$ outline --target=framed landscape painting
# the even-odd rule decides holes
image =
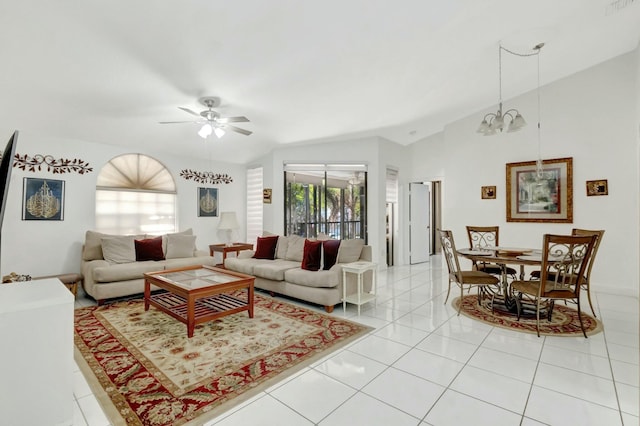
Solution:
[[[507,222],[540,222],[573,223],[573,193],[572,158],[560,158],[558,159],[543,160],[541,174],[536,170],[536,161],[510,163],[506,164],[506,200]]]

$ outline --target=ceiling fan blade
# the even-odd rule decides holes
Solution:
[[[186,112],[195,116],[200,117],[200,114],[197,113],[187,108],[181,107],[177,107],[180,109]]]
[[[162,124],[170,124],[187,123],[198,123],[194,121],[162,121],[157,123]]]
[[[222,124],[234,122],[249,122],[250,120],[243,116],[239,116],[237,117],[222,117],[217,119],[216,121]]]
[[[234,126],[230,125],[224,125],[219,127],[230,130],[247,136],[253,133],[253,132]]]

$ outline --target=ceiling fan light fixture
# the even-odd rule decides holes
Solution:
[[[213,131],[218,138],[222,138],[222,136],[224,136],[226,132],[222,128],[218,127],[216,127]]]
[[[205,123],[198,132],[198,135],[204,139],[205,139],[212,134],[213,130],[213,128],[210,123]]]

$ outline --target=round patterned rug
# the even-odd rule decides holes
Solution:
[[[461,313],[469,317],[486,323],[495,326],[522,332],[536,334],[536,318],[522,318],[518,321],[516,315],[491,309],[488,301],[478,304],[478,299],[476,295],[468,295],[463,297]],[[540,323],[540,335],[546,335],[576,337],[583,336],[580,325],[577,310],[556,302],[553,312],[551,321],[547,321],[546,316],[541,316]],[[603,328],[601,322],[595,318],[581,310],[582,319],[587,335],[592,335],[601,332]],[[459,297],[452,300],[452,305],[457,311],[460,301]]]

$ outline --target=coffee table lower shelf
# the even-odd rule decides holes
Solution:
[[[239,299],[228,294],[218,294],[207,297],[194,300],[194,321],[192,326],[228,315],[244,311],[250,311],[250,306],[246,300]],[[188,314],[188,300],[181,296],[167,291],[152,294],[149,301],[150,305],[155,307],[187,325],[190,329]],[[193,330],[188,330],[189,337],[193,336]]]

